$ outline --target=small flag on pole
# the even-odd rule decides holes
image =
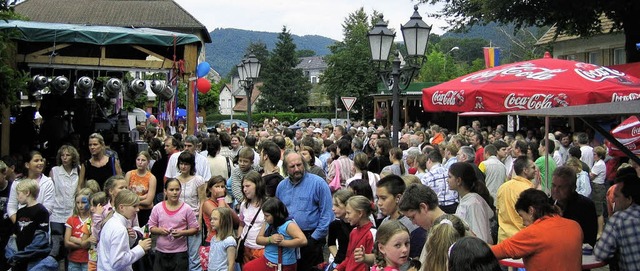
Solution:
[[[500,51],[498,47],[484,47],[483,49],[484,53],[485,63],[486,68],[491,68],[497,66],[499,66],[500,56]]]

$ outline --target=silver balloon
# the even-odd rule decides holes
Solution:
[[[50,83],[50,85],[55,94],[56,94],[60,95],[65,93],[68,89],[70,87],[70,83],[69,79],[64,76],[57,76],[57,77],[53,79]]]
[[[122,88],[122,83],[120,79],[116,78],[111,78],[106,82],[105,87],[105,94],[109,99],[117,98]]]
[[[37,75],[33,77],[32,81],[32,85],[36,90],[40,90],[45,88],[47,86],[48,82],[48,81],[47,77],[41,75]]]
[[[76,96],[82,98],[87,98],[91,92],[94,83],[92,79],[86,76],[83,76],[77,81],[76,86]]]

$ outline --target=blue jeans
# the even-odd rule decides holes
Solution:
[[[201,271],[203,270],[201,266],[199,253],[198,252],[199,248],[201,244],[201,231],[198,231],[198,233],[192,236],[188,236],[187,242],[188,242],[189,265],[189,270],[192,271]]]
[[[71,262],[71,260],[68,264],[68,268],[67,271],[87,271],[88,269],[88,264],[86,263],[79,263]]]

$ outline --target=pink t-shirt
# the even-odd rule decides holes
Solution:
[[[166,205],[166,201],[164,201],[155,205],[151,213],[148,223],[150,228],[159,227],[170,230],[183,230],[187,229],[198,228],[198,223],[196,215],[189,206],[183,202],[179,203],[182,205],[177,210],[173,211],[167,209]],[[187,237],[184,236],[176,238],[170,235],[165,236],[158,236],[156,249],[163,253],[175,253],[187,251]]]

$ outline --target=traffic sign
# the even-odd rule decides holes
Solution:
[[[357,99],[356,97],[341,97],[341,99],[346,110],[349,112],[355,103]]]

